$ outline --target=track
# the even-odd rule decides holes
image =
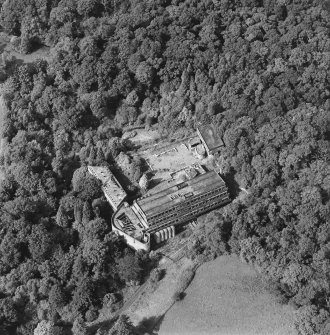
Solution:
[[[167,254],[165,250],[160,253],[164,258],[164,262],[160,264],[163,265],[169,260],[175,263],[177,262],[184,257],[184,250],[187,249],[187,244],[189,241],[189,239],[185,240],[181,240],[178,244],[181,246],[180,247],[179,249]],[[125,302],[121,309],[116,312],[115,316],[118,316],[124,313],[128,310],[144,291],[147,287],[148,285],[148,281],[147,281],[135,291],[133,295]]]

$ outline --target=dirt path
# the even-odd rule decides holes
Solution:
[[[127,314],[135,326],[139,326],[149,324],[149,325],[157,323],[158,319],[162,318],[165,313],[171,308],[174,302],[173,298],[180,276],[187,268],[191,268],[193,262],[185,258],[178,257],[178,252],[172,255],[172,257],[167,258],[162,267],[166,269],[166,275],[159,283],[159,284],[155,289],[149,288],[149,291],[145,291],[130,307],[127,311]]]
[[[294,309],[286,305],[282,305],[267,291],[261,278],[252,267],[240,261],[236,256],[223,256],[213,261],[204,264],[197,270],[195,278],[186,291],[186,296],[183,301],[177,303],[169,310],[160,326],[159,335],[216,335],[292,335],[296,334],[293,328]]]

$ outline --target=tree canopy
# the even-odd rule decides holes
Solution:
[[[7,143],[0,161],[5,171],[5,180],[0,185],[0,327],[2,333],[32,334],[35,328],[38,332],[58,330],[61,325],[47,318],[55,310],[63,322],[75,322],[76,330],[101,307],[104,295],[121,291],[126,281],[138,279],[144,262],[125,252],[123,241],[111,234],[108,224],[110,209],[101,193],[98,181],[86,172],[86,164],[104,165],[109,164],[134,185],[142,175],[142,163],[127,153],[130,144],[121,137],[123,127],[135,125],[153,127],[166,137],[181,129],[191,129],[197,124],[213,124],[226,145],[217,161],[224,175],[250,193],[244,200],[229,205],[223,215],[212,214],[209,219],[214,230],[207,230],[201,248],[213,253],[234,252],[260,268],[280,286],[281,290],[299,309],[296,326],[300,334],[325,334],[329,328],[330,267],[329,261],[330,239],[329,211],[330,177],[329,169],[330,99],[329,85],[330,61],[329,0],[276,1],[238,0],[158,0],[154,1],[128,0],[107,1],[103,0],[0,0],[2,8],[0,24],[5,31],[17,36],[16,43],[21,53],[30,53],[43,44],[52,48],[49,61],[41,60],[17,66],[13,73],[8,73],[0,89],[6,108],[1,132]],[[125,271],[125,264],[132,265],[131,271]]]

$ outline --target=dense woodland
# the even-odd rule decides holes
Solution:
[[[0,334],[7,335],[87,334],[85,322],[95,320],[101,307],[108,304],[115,309],[120,302],[120,292],[128,282],[142,280],[155,261],[145,254],[134,254],[110,231],[109,220],[111,210],[101,192],[99,183],[86,172],[86,164],[107,164],[121,171],[115,162],[119,154],[128,150],[130,144],[121,138],[124,125],[139,125],[157,128],[165,137],[172,137],[178,129],[191,129],[198,123],[214,123],[223,138],[226,146],[218,160],[224,175],[249,192],[243,201],[230,204],[222,214],[216,211],[206,218],[205,237],[196,244],[195,252],[219,255],[226,252],[236,253],[260,269],[297,309],[296,327],[299,335],[330,334],[330,328],[330,145],[330,2],[317,0],[7,0],[2,0],[1,25],[6,32],[17,36],[16,47],[23,53],[30,53],[44,45],[51,47],[52,60],[17,66],[3,83],[2,91],[7,111],[2,131],[7,144],[1,160],[6,176],[0,188]],[[129,168],[122,172],[135,182],[141,175],[142,163],[129,158]],[[129,330],[119,327],[110,334],[129,334]],[[3,66],[13,69],[9,59]]]

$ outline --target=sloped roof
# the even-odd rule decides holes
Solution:
[[[216,129],[213,125],[207,125],[209,126],[204,126],[198,127],[197,132],[206,146],[207,146],[207,148],[210,152],[215,151],[224,146],[224,142],[223,141],[219,135],[217,130]]]

